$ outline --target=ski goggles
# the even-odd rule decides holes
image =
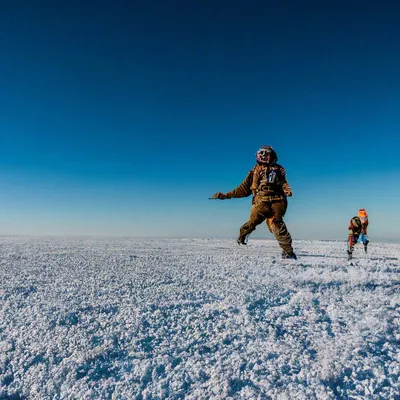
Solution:
[[[271,154],[272,153],[272,149],[260,149],[257,151],[257,155],[264,157],[265,156],[268,154]]]

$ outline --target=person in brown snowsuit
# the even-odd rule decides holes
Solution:
[[[249,220],[241,226],[239,235],[237,242],[246,246],[250,233],[254,231],[259,224],[266,221],[269,231],[274,235],[282,249],[282,257],[295,259],[297,258],[293,250],[291,236],[283,219],[287,209],[287,196],[292,196],[292,191],[287,181],[285,169],[281,165],[277,164],[278,158],[274,149],[270,146],[263,146],[256,152],[256,157],[257,163],[253,169],[249,171],[243,182],[235,189],[226,193],[217,192],[210,198],[223,200],[227,199],[247,197],[253,194],[252,205]]]

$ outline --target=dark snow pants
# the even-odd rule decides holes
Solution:
[[[363,242],[365,252],[367,252],[367,247],[369,242],[368,237],[369,236],[362,234],[364,233],[353,233],[350,230],[347,244],[348,250],[348,254],[352,253],[354,249],[354,245],[358,243],[360,238],[361,238],[362,244]]]
[[[287,209],[287,200],[277,200],[279,201],[265,202],[255,202],[252,207],[250,214],[249,220],[241,227],[238,241],[244,243],[248,235],[255,230],[258,225],[265,221],[270,231],[276,238],[281,248],[287,253],[293,252],[291,235],[288,231],[285,223],[283,219]]]

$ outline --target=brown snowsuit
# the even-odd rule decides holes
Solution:
[[[287,197],[292,195],[290,187],[286,179],[285,169],[280,164],[266,165],[257,164],[253,169],[249,171],[243,182],[236,188],[226,194],[226,198],[238,198],[247,197],[253,194],[252,206],[249,219],[246,223],[241,226],[238,242],[246,244],[246,239],[253,230],[265,220],[270,231],[276,238],[281,248],[287,253],[293,253],[291,236],[283,219],[287,209]]]

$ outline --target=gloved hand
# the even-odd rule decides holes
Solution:
[[[290,187],[287,183],[284,183],[282,188],[284,192],[285,195],[289,197],[293,194]]]
[[[228,199],[227,195],[220,192],[218,192],[216,193],[209,198],[212,199],[218,199],[223,200]]]

